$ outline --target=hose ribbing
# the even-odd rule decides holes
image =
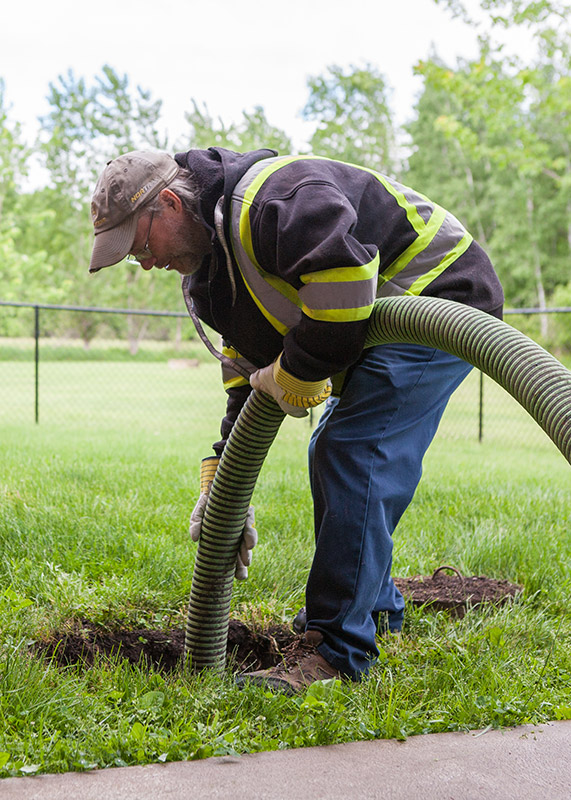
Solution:
[[[486,373],[511,394],[533,416],[571,464],[571,373],[550,354],[526,336],[506,323],[474,308],[438,298],[422,297],[392,297],[376,301],[371,317],[365,346],[403,342],[426,345],[454,354]],[[193,575],[185,639],[185,651],[195,669],[211,668],[220,671],[225,665],[231,599],[236,557],[248,509],[260,469],[285,415],[273,400],[258,392],[252,392],[233,427],[215,476],[206,507]]]
[[[405,342],[428,345],[455,355],[481,370],[502,386],[528,411],[571,464],[571,373],[556,359],[532,340],[503,321],[471,307],[436,298],[424,297],[393,297],[377,302],[370,321],[366,345]]]
[[[204,515],[193,575],[185,638],[185,654],[192,657],[192,668],[198,670],[208,666],[221,671],[225,665],[230,606],[237,553],[249,506],[259,472],[285,415],[275,402],[262,393],[252,392],[234,425],[215,474]]]

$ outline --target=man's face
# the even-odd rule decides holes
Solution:
[[[144,251],[145,247],[151,256],[138,259],[141,267],[145,270],[167,268],[183,275],[191,274],[199,269],[205,256],[211,252],[210,238],[205,228],[175,203],[171,204],[172,198],[168,197],[166,203],[161,196],[161,207],[151,217],[151,213],[143,213],[138,222],[136,234],[131,250],[135,255]]]

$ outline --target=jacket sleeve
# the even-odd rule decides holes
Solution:
[[[222,368],[222,377],[227,396],[226,413],[221,423],[221,439],[212,445],[217,455],[221,455],[232,428],[243,406],[252,390],[248,381],[242,374],[223,363]],[[256,368],[251,363],[241,356],[239,352],[224,341],[223,354],[234,361],[251,374]]]
[[[274,274],[295,288],[301,304],[302,317],[300,323],[290,330],[284,338],[284,366],[295,375],[306,380],[322,379],[343,371],[358,359],[362,351],[371,311],[376,295],[379,265],[379,252],[375,245],[361,243],[354,234],[358,221],[356,210],[336,185],[322,181],[303,183],[288,193],[276,194],[264,200],[250,212],[253,248],[257,259],[266,271]]]

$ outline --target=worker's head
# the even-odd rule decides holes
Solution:
[[[166,267],[189,275],[200,267],[204,256],[210,251],[210,240],[206,229],[197,221],[196,210],[198,194],[188,172],[180,167],[170,155],[161,153],[134,151],[123,155],[108,163],[99,178],[93,195],[91,207],[95,238],[89,272],[96,272],[105,267],[118,263],[128,256],[146,269]]]

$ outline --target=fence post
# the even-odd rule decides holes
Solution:
[[[39,424],[39,350],[40,322],[40,310],[38,305],[34,306],[35,328],[35,423]]]
[[[480,444],[483,439],[483,419],[484,415],[483,408],[484,382],[484,375],[482,371],[480,371],[479,376],[479,427],[478,440]]]

